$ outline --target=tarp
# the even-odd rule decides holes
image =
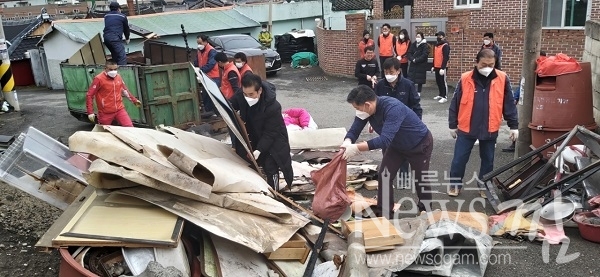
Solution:
[[[293,68],[298,68],[304,66],[317,66],[318,64],[318,59],[316,55],[314,53],[310,52],[299,52],[292,55],[292,59],[291,66]]]
[[[566,55],[561,53],[560,53],[555,56],[540,56],[537,60],[537,66],[536,73],[541,77],[556,76],[579,72],[583,70],[582,69],[577,60]]]

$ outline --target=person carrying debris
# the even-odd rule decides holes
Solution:
[[[123,34],[125,38],[125,44],[129,44],[130,40],[130,31],[127,17],[121,13],[119,2],[111,2],[109,5],[110,11],[104,17],[104,25],[103,35],[104,43],[111,54],[111,58],[119,65],[125,65],[127,64],[125,48],[123,42]]]
[[[220,71],[215,59],[217,52],[208,42],[208,36],[202,34],[197,36],[197,55],[196,59],[193,64],[195,67],[199,67],[199,69],[203,72],[213,81],[220,87],[221,81]],[[208,92],[204,91],[202,94],[202,102],[204,106],[204,112],[210,113],[215,110],[214,104],[208,95]]]
[[[376,149],[383,149],[383,157],[379,168],[378,183],[377,209],[374,213],[378,216],[383,216],[389,219],[394,205],[393,180],[401,166],[408,161],[413,171],[412,179],[419,199],[417,206],[420,212],[430,210],[432,196],[431,192],[422,176],[428,171],[433,147],[433,137],[428,128],[411,109],[395,98],[386,96],[377,96],[373,90],[367,86],[361,85],[349,92],[347,100],[356,110],[356,117],[341,146],[345,151],[342,157],[346,160],[363,152]],[[368,122],[379,136],[365,142],[355,143]]]
[[[268,31],[267,26],[266,24],[262,24],[262,29],[258,36],[258,39],[261,44],[265,47],[267,48],[271,48],[271,43],[273,39],[273,38],[270,32]]]
[[[132,122],[124,106],[122,96],[126,97],[139,108],[143,104],[130,93],[123,80],[117,71],[118,65],[112,60],[107,60],[104,71],[94,77],[93,81],[86,95],[86,106],[88,118],[92,123],[96,123],[96,116],[94,113],[93,101],[95,100],[98,111],[97,123],[103,125],[110,125],[114,120],[120,125],[126,127],[133,127]]]
[[[233,109],[239,111],[241,118],[244,122],[253,151],[253,155],[260,167],[262,167],[267,177],[267,183],[277,191],[279,187],[279,171],[282,171],[288,187],[290,187],[293,180],[293,172],[290,153],[290,145],[287,131],[282,115],[282,109],[280,103],[276,100],[275,87],[273,84],[262,80],[260,76],[252,73],[247,73],[242,78],[241,84],[243,93],[237,93],[232,97],[231,102]],[[251,157],[241,157],[248,160]]]
[[[305,129],[314,130],[319,129],[312,117],[306,109],[298,108],[291,108],[283,111],[282,116],[284,120],[286,127],[288,131],[307,130]]]
[[[239,52],[234,55],[234,62],[236,67],[237,67],[239,72],[242,77],[247,73],[253,73],[252,69],[250,67],[247,63],[247,58],[244,52]]]
[[[476,140],[479,140],[479,147],[481,162],[478,177],[481,181],[485,175],[493,170],[495,146],[502,119],[505,119],[510,130],[510,139],[515,141],[519,136],[518,126],[517,109],[515,104],[509,79],[505,72],[494,69],[496,58],[492,49],[483,49],[477,54],[476,59],[477,64],[473,70],[463,73],[456,87],[449,111],[449,127],[452,138],[456,139],[453,158],[450,170],[450,185],[447,192],[449,196],[458,196],[462,188],[462,181],[471,152]],[[485,196],[484,191],[480,191],[481,197]]]
[[[237,68],[233,63],[229,62],[227,55],[223,52],[219,52],[215,57],[218,65],[223,71],[220,89],[222,93],[227,99],[231,99],[235,93],[236,93],[240,90],[241,80],[240,74]]]

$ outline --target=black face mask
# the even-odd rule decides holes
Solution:
[[[443,39],[441,38],[437,38],[437,42],[442,42]]]
[[[365,38],[363,39],[365,43],[368,42],[369,38]]]

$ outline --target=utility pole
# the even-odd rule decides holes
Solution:
[[[268,30],[271,34],[273,32],[272,27],[272,14],[273,4],[273,0],[269,0],[268,20]]]
[[[2,60],[0,66],[0,85],[1,85],[4,98],[11,106],[13,106],[15,111],[20,111],[20,108],[18,100],[16,91],[14,89],[15,84],[12,72],[10,66],[10,59],[8,51],[7,43],[5,37],[1,15],[0,18],[0,56]]]
[[[544,0],[527,0],[527,8],[524,44],[524,50],[522,67],[521,91],[518,108],[519,124],[519,137],[516,144],[515,159],[531,151],[530,146],[532,142],[531,135],[531,131],[528,126],[532,119],[533,102],[536,76],[536,63],[541,47],[543,10],[544,6]]]

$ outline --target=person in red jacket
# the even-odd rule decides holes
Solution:
[[[92,123],[96,122],[96,116],[94,112],[93,102],[95,99],[98,112],[97,123],[103,125],[110,125],[115,120],[120,125],[126,127],[133,127],[132,122],[124,106],[122,96],[126,97],[140,109],[142,103],[132,95],[130,93],[123,80],[117,71],[118,67],[117,63],[112,60],[107,60],[104,71],[93,78],[93,81],[86,95],[86,105],[88,118]]]
[[[365,55],[365,48],[370,46],[374,46],[374,42],[373,39],[370,38],[370,32],[367,30],[366,29],[363,33],[363,39],[359,41],[358,46],[359,54],[361,59],[363,59]]]

